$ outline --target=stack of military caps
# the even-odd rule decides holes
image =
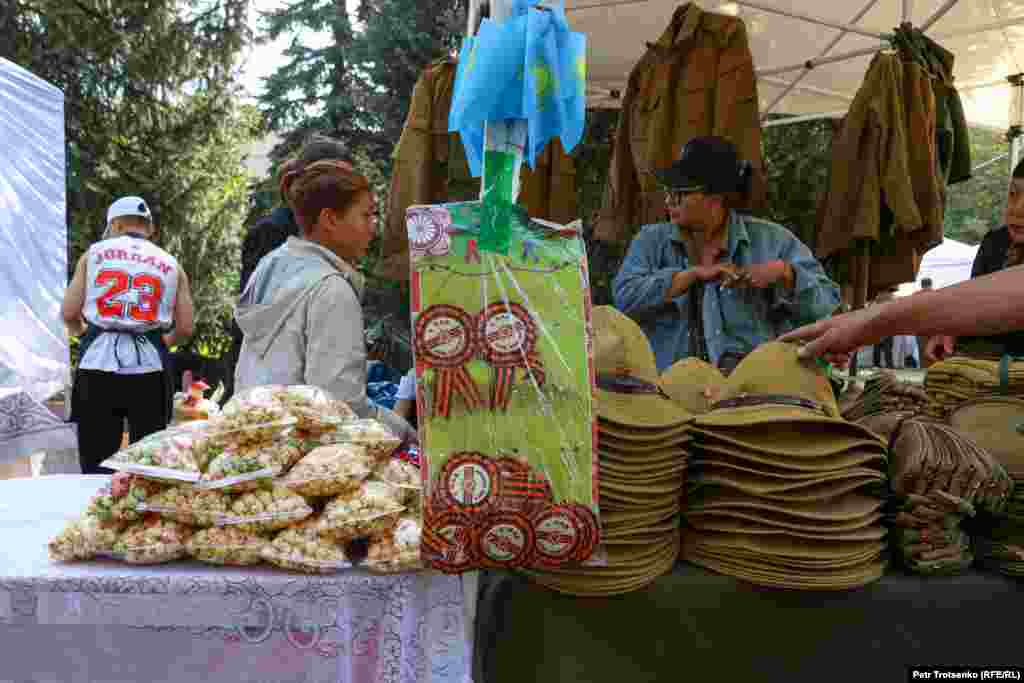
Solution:
[[[919,385],[901,381],[892,371],[882,371],[876,376],[867,381],[862,391],[856,392],[855,396],[847,397],[840,401],[842,416],[849,421],[857,421],[867,416],[882,413],[902,413],[917,414],[927,412],[929,401],[928,393]]]
[[[724,385],[725,377],[718,368],[697,358],[689,358],[676,362],[661,375],[659,383],[665,393],[686,411],[694,415],[704,414],[710,409]]]
[[[1024,399],[993,396],[966,402],[953,411],[949,418],[951,427],[979,444],[1003,467],[1013,482],[1013,489],[1006,494],[1005,503],[990,514],[985,515],[975,526],[975,551],[980,564],[1009,575],[1024,576],[1024,432]]]
[[[1011,483],[1004,469],[978,444],[950,426],[933,420],[912,418],[901,420],[890,432],[890,485],[893,492],[890,509],[893,525],[892,544],[905,565],[911,571],[927,574],[949,574],[962,572],[972,564],[974,557],[964,522],[982,510],[997,511],[1005,506]]]
[[[795,589],[841,590],[860,586],[880,578],[886,566],[886,530],[882,523],[886,460],[885,443],[867,429],[842,419],[827,375],[815,361],[799,360],[795,344],[767,343],[750,352],[726,380],[711,410],[697,417],[692,426],[690,483],[687,495],[686,528],[683,533],[685,558],[693,563],[761,585]]]
[[[963,403],[978,397],[991,395],[1024,396],[1024,362],[1012,362],[1009,356],[1005,356],[999,361],[960,357],[955,357],[933,365],[928,369],[925,380],[925,388],[932,402],[940,406],[941,417],[946,418],[950,412]]]
[[[688,425],[693,416],[666,396],[659,387],[654,355],[646,337],[637,324],[610,306],[593,309],[594,346],[593,357],[597,379],[598,447],[602,547],[597,559],[578,567],[559,567],[526,573],[535,581],[560,592],[582,596],[606,596],[640,589],[671,569],[678,557],[680,516],[687,464]]]

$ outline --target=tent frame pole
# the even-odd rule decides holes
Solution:
[[[902,24],[910,24],[911,20],[913,0],[902,0]]]
[[[775,108],[810,72],[810,69],[805,68],[802,72],[795,77],[792,81],[763,111],[761,117],[762,125],[766,121],[768,116]],[[838,35],[834,37],[826,47],[819,53],[818,58],[826,57],[828,53],[850,32],[844,28]],[[868,0],[867,4],[851,19],[850,24],[855,25],[877,4],[878,0]],[[911,0],[904,0],[905,3]]]
[[[822,18],[772,7],[763,3],[750,0],[733,0],[736,4],[768,13],[776,14],[822,26],[828,27],[877,39],[884,39],[884,34],[872,31],[853,25],[830,21]]]
[[[849,102],[853,102],[854,96],[814,86],[806,85],[798,85],[793,89],[826,96]],[[758,80],[774,85],[788,85],[785,80],[776,78],[759,76]]]
[[[849,112],[846,110],[837,110],[834,111],[803,115],[792,116],[784,118],[770,120],[761,124],[762,129],[818,120],[843,118]]]
[[[923,33],[927,31],[939,20],[955,6],[959,0],[946,0],[935,13],[921,24],[920,29]]]
[[[809,70],[825,64],[835,63],[865,56],[872,55],[886,48],[886,44],[879,44],[878,46],[860,49],[845,53],[828,57],[817,58],[789,66],[772,68],[759,70],[755,72],[758,77],[776,75],[805,69]]]

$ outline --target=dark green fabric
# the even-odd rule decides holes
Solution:
[[[995,574],[971,572],[958,576],[920,577],[895,572],[860,590],[833,593],[774,590],[759,588],[684,563],[646,589],[619,597],[582,599],[556,594],[515,574],[483,573],[477,619],[474,679],[476,683],[676,683],[683,681],[778,682],[862,681],[903,683],[908,665],[990,666],[995,662],[1010,662],[1019,648],[1018,630],[1007,627],[997,614],[1018,615],[1024,607],[1024,592],[1014,580]]]

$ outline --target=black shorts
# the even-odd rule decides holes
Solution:
[[[167,427],[170,417],[167,413],[166,376],[162,371],[133,375],[91,370],[79,370],[76,374],[72,397],[72,416],[77,425],[79,457],[83,474],[96,474],[111,473],[109,469],[98,467],[100,463],[118,451],[122,440],[125,420],[128,424],[130,441],[134,443],[143,437]]]

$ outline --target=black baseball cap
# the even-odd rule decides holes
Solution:
[[[712,136],[694,138],[684,145],[680,154],[680,158],[669,167],[654,172],[660,183],[669,191],[686,192],[701,192],[707,194],[721,194],[739,191],[743,188],[745,176],[749,173],[749,164],[741,164],[735,146],[724,138]]]

